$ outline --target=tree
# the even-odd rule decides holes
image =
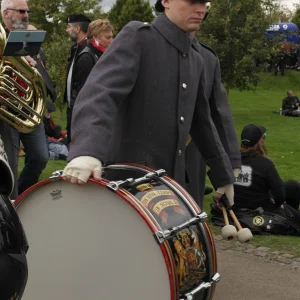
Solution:
[[[272,46],[274,46],[272,41],[265,38],[265,31],[272,24],[273,20],[266,12],[266,4],[271,5],[270,1],[266,2],[263,0],[221,0],[213,2],[208,17],[201,26],[201,30],[197,35],[200,41],[208,44],[216,51],[220,59],[224,85],[228,93],[230,89],[235,88],[242,90],[253,89],[259,82],[258,72],[261,71],[260,62],[266,61],[270,58]]]
[[[299,29],[300,27],[300,7],[297,7],[297,8],[291,20],[291,22],[297,25]]]
[[[30,23],[36,26],[40,29],[47,31],[46,41],[52,41],[52,33],[61,34],[65,34],[67,16],[74,13],[82,13],[86,15],[92,19],[97,19],[102,18],[104,14],[101,9],[100,2],[102,1],[96,0],[50,0],[52,1],[44,0],[29,0],[29,6],[32,13],[30,16]]]
[[[125,25],[131,21],[152,22],[154,17],[153,9],[150,4],[148,0],[117,0],[109,12],[108,17],[111,22],[114,26],[116,33],[118,33]]]

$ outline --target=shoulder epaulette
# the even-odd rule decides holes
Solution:
[[[139,30],[145,28],[150,28],[151,24],[147,22],[143,22],[145,23],[137,21],[136,21],[132,21],[126,26],[129,26],[137,30]]]

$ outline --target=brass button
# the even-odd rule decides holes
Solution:
[[[181,123],[183,124],[185,120],[184,117],[181,117],[180,120]]]
[[[188,84],[184,83],[183,82],[182,87],[184,90],[187,89],[187,85]]]
[[[182,150],[179,150],[178,155],[179,156],[183,155],[182,154]]]
[[[186,53],[182,53],[182,57],[186,58],[187,56],[187,54]]]

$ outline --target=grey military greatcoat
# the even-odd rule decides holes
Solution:
[[[241,167],[241,156],[239,148],[235,129],[226,91],[221,81],[221,75],[219,59],[211,49],[204,45],[199,44],[195,38],[193,41],[195,48],[201,55],[203,57],[206,71],[206,95],[209,100],[210,109],[212,118],[226,152],[228,155],[233,169]],[[201,155],[194,142],[192,140],[186,148],[186,162],[187,184],[186,186],[187,190],[197,202],[202,209],[203,203],[206,172],[206,161]]]
[[[132,22],[125,26],[95,66],[77,98],[72,119],[72,140],[68,157],[69,161],[78,156],[93,156],[106,163],[117,162],[138,162],[143,163],[155,169],[164,168],[170,176],[184,186],[185,182],[185,150],[189,132],[211,168],[214,180],[219,187],[233,182],[234,178],[229,157],[225,152],[211,118],[209,104],[204,92],[205,82],[205,73],[203,60],[199,53],[192,48],[192,40],[188,35],[171,22],[163,13],[151,25],[138,22]]]

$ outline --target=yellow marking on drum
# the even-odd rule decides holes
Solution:
[[[165,209],[169,207],[180,206],[180,202],[175,199],[166,199],[159,201],[153,208],[153,212],[159,216],[161,212]]]
[[[137,189],[142,192],[146,191],[147,190],[155,188],[150,184],[148,182],[147,184],[143,184],[136,186],[136,190]]]
[[[156,191],[151,191],[147,193],[147,194],[142,197],[141,202],[147,207],[151,201],[157,197],[162,196],[172,196],[175,194],[172,191],[168,190],[154,190]]]
[[[150,226],[156,228],[157,230],[161,230],[161,228],[159,224],[154,218],[150,211],[143,205],[142,205],[138,199],[125,189],[122,189],[118,191],[121,192],[127,196],[131,201],[135,203],[135,204],[144,214],[144,216],[150,224]]]

